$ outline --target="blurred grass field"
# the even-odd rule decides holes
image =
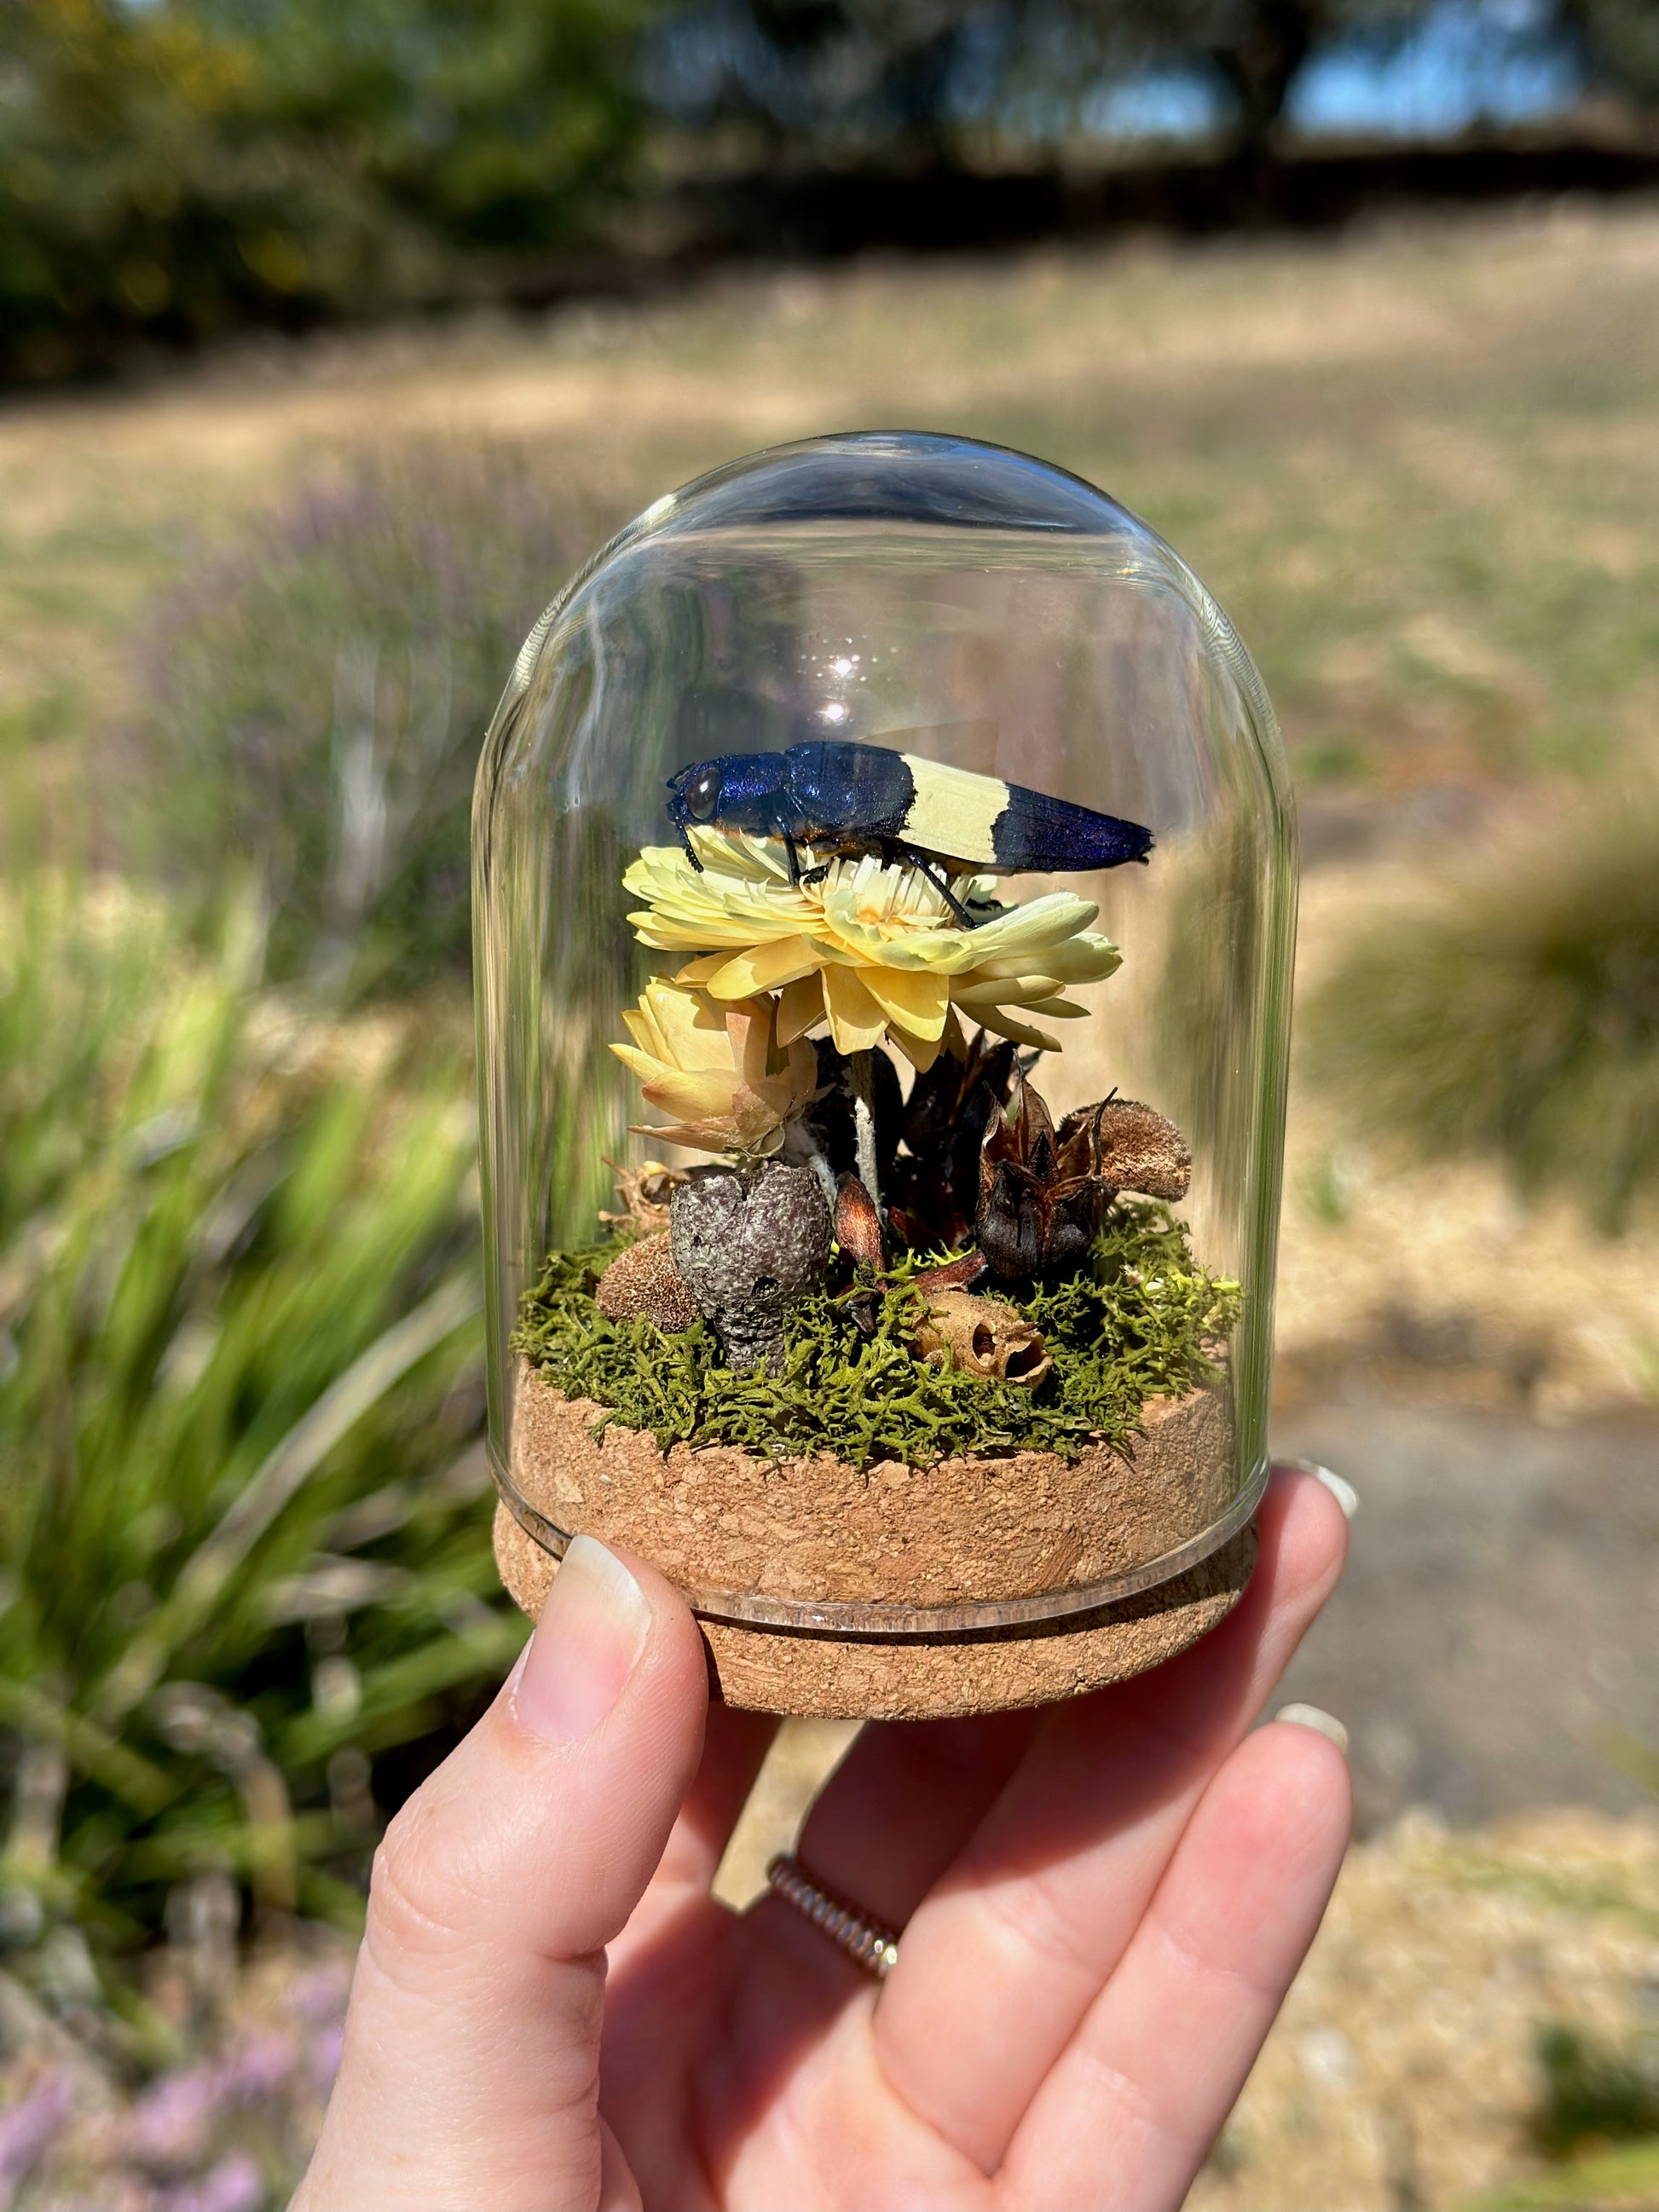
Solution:
[[[610,520],[736,452],[832,428],[897,424],[957,430],[1036,451],[1103,484],[1170,537],[1221,596],[1261,664],[1305,785],[1346,783],[1390,793],[1597,770],[1650,744],[1659,691],[1659,548],[1651,523],[1659,499],[1659,215],[1630,210],[1513,216],[1388,232],[1339,245],[1247,241],[1176,255],[1148,251],[738,278],[672,305],[568,309],[539,326],[483,326],[247,353],[143,389],[15,403],[0,418],[0,701],[12,738],[70,745],[119,699],[131,631],[150,591],[188,565],[198,542],[343,447],[412,432],[495,433],[539,447],[561,479],[575,473]]]
[[[380,1810],[495,1675],[521,1632],[494,1597],[476,1455],[477,1349],[465,1311],[341,1434],[329,1410],[399,1328],[396,1300],[362,1298],[327,1343],[307,1310],[335,1279],[327,1211],[344,1208],[406,1267],[404,1307],[467,1272],[464,1112],[465,978],[453,928],[342,964],[334,879],[306,846],[321,798],[298,798],[282,827],[308,889],[238,983],[223,950],[246,886],[211,882],[214,809],[195,781],[239,715],[268,775],[267,725],[326,749],[344,660],[306,662],[307,607],[322,624],[337,589],[379,625],[368,721],[393,751],[415,741],[421,677],[394,604],[432,548],[416,529],[373,573],[311,550],[314,514],[362,514],[415,453],[403,520],[434,498],[477,588],[445,598],[457,687],[440,783],[451,814],[506,596],[532,609],[574,559],[660,492],[744,450],[819,431],[881,425],[951,429],[1033,450],[1103,485],[1170,538],[1227,606],[1261,664],[1291,744],[1304,823],[1304,984],[1375,967],[1445,890],[1485,871],[1499,916],[1565,842],[1593,883],[1595,826],[1659,775],[1659,212],[1635,205],[1413,224],[1326,244],[1279,240],[734,276],[673,301],[228,351],[155,380],[15,401],[0,412],[0,861],[16,894],[0,911],[0,1024],[16,1056],[0,1079],[0,1441],[26,1439],[5,1504],[19,1534],[4,1624],[10,1673],[42,1679],[52,1710],[0,1716],[25,1747],[9,1769],[0,1942],[31,1954],[0,1985],[59,2024],[84,2012],[112,1898],[128,1936],[190,1926],[235,1877],[269,1928],[272,1830],[292,1869],[280,1894],[343,1916]],[[1659,1218],[1640,1190],[1610,1239],[1567,1176],[1520,1200],[1502,1116],[1456,1116],[1449,1154],[1423,1159],[1299,1075],[1292,1103],[1281,1297],[1281,1398],[1288,1404],[1365,1361],[1408,1383],[1565,1422],[1611,1406],[1638,1416],[1659,1394]],[[1479,2160],[1418,2145],[1395,2201],[1448,2203],[1528,2166],[1527,2004],[1622,2033],[1647,1969],[1630,1949],[1573,1995],[1596,1906],[1554,1900],[1503,2013],[1508,2104],[1485,2115]],[[1316,2170],[1334,2034],[1373,2062],[1334,1964],[1284,2032],[1243,2118],[1248,2169],[1212,2171],[1206,2203],[1253,2203]],[[231,1472],[266,1466],[296,1437],[317,1441],[303,1480],[198,1611],[189,1578],[234,1516]],[[159,1686],[131,1701],[131,1739],[166,1778],[135,1799],[77,1762],[134,1631]],[[191,1452],[188,1510],[131,1559],[112,1407],[150,1403],[140,1479],[159,1528],[173,1451]],[[97,872],[138,872],[159,853],[177,912],[140,902],[161,954],[88,893],[88,928],[20,927]],[[131,1999],[105,2042],[125,2066],[180,2064],[190,2040],[161,2008]],[[227,1297],[265,1311],[295,1210],[288,1340],[214,1328]],[[833,1747],[800,1738],[766,1818],[785,1828]],[[455,851],[440,837],[409,864],[398,914],[455,884]],[[42,1504],[64,1465],[95,1488],[100,1534]],[[1651,1007],[1614,1071],[1623,1111],[1650,1070]],[[167,1090],[152,1040],[182,1024],[206,1039]],[[1409,2130],[1432,2033],[1382,2100]],[[209,1235],[235,1178],[248,1188],[252,1242]],[[374,1137],[428,1115],[420,1174]],[[1505,1954],[1498,1937],[1468,1967],[1472,2021]],[[219,1099],[274,1100],[258,1127],[216,1127]],[[86,1011],[80,1044],[53,1031],[53,1006]],[[105,1547],[64,1577],[53,1556],[82,1540]],[[1638,1096],[1630,1151],[1653,1153]],[[404,1003],[363,1007],[390,975]],[[1408,991],[1390,1018],[1421,1026]]]
[[[1227,606],[1261,664],[1291,748],[1304,825],[1304,984],[1519,837],[1518,883],[1606,793],[1616,807],[1659,769],[1659,210],[1630,204],[1610,211],[1573,206],[1385,228],[1335,243],[1274,240],[735,276],[672,302],[568,308],[538,324],[486,323],[222,355],[183,379],[13,404],[0,420],[0,783],[20,844],[79,841],[118,856],[145,812],[183,816],[188,786],[145,792],[106,773],[132,721],[135,668],[157,645],[157,593],[193,576],[248,523],[386,447],[504,445],[561,513],[564,544],[594,543],[662,490],[740,451],[827,428],[897,423],[960,430],[1036,450],[1103,485],[1170,536]],[[1547,1410],[1650,1402],[1659,1370],[1659,1254],[1650,1205],[1611,1246],[1544,1182],[1544,1214],[1520,1214],[1497,1156],[1425,1170],[1304,1083],[1294,1092],[1281,1337],[1286,1380],[1401,1335],[1475,1347],[1458,1365],[1512,1379]],[[1474,1255],[1542,1239],[1556,1270],[1491,1267]],[[1653,1080],[1646,1065],[1623,1073],[1626,1092]],[[526,580],[526,604],[558,578]]]

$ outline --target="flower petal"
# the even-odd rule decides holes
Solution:
[[[1033,1026],[1012,1019],[999,1011],[981,1011],[978,1016],[981,1027],[1035,1049],[1047,1051],[1058,1051],[1060,1048],[1058,1038]]]
[[[858,970],[860,980],[890,1023],[922,1040],[936,1041],[942,1036],[951,993],[947,978],[927,973],[908,973],[876,967]]]
[[[923,1039],[896,1025],[890,1025],[886,1034],[890,1041],[919,1073],[927,1073],[945,1048],[945,1036],[936,1040]]]
[[[672,979],[675,984],[683,987],[707,988],[709,977],[719,970],[726,963],[729,956],[724,951],[708,954],[684,963]]]
[[[718,999],[744,998],[781,988],[812,973],[822,963],[823,954],[809,938],[799,934],[763,944],[726,961],[708,981],[708,988]]]
[[[776,1034],[781,1046],[787,1046],[805,1036],[805,1033],[825,1017],[822,976],[816,969],[810,974],[799,978],[785,987],[780,997]]]
[[[634,1046],[611,1042],[608,1048],[615,1056],[644,1081],[649,1081],[661,1071],[665,1063],[658,1058]]]
[[[689,1118],[729,1114],[738,1080],[732,1072],[700,1073],[663,1069],[641,1084],[642,1097],[654,1107]]]
[[[1042,974],[1005,977],[951,979],[951,997],[958,1004],[971,1011],[977,1004],[1029,1004],[1052,996],[1063,988],[1057,979]]]
[[[880,1040],[887,1026],[887,1017],[854,969],[835,964],[823,970],[826,1007],[836,1049],[844,1054],[871,1049]]]

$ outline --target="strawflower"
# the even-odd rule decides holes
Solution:
[[[647,848],[623,876],[624,887],[645,904],[629,916],[641,942],[655,949],[698,954],[676,977],[722,1003],[780,993],[777,1041],[787,1047],[824,1019],[842,1054],[868,1049],[886,1036],[921,1070],[930,1066],[953,1027],[952,1008],[989,1030],[1039,1049],[1058,1050],[1059,1038],[1030,1019],[1079,1017],[1087,1011],[1063,996],[1067,987],[1099,981],[1117,969],[1121,955],[1107,938],[1088,932],[1098,908],[1071,893],[1053,893],[994,912],[975,929],[959,925],[934,884],[915,866],[884,866],[872,855],[832,861],[818,881],[791,885],[782,846],[767,839],[693,829],[701,873],[678,847]],[[991,886],[984,878],[957,878],[952,888],[963,902],[984,898]]]
[[[776,1002],[762,998],[722,1002],[678,981],[652,981],[623,1019],[633,1042],[611,1044],[611,1050],[639,1076],[646,1103],[677,1118],[669,1127],[649,1127],[641,1132],[663,1141],[712,1152],[763,1157],[779,1148],[787,1121],[810,1103],[818,1088],[815,1054],[804,1041],[779,1045]]]

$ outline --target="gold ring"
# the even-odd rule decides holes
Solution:
[[[780,1853],[769,1863],[766,1877],[773,1890],[835,1942],[849,1959],[879,1980],[884,1979],[898,1961],[898,1936],[848,1903],[816,1885],[793,1856]]]

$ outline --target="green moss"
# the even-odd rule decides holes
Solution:
[[[605,1419],[652,1432],[662,1449],[674,1443],[733,1443],[778,1456],[828,1449],[856,1467],[888,1457],[921,1467],[957,1453],[1050,1449],[1073,1458],[1094,1437],[1121,1444],[1135,1431],[1148,1398],[1181,1394],[1214,1371],[1212,1356],[1238,1317],[1239,1285],[1206,1274],[1195,1262],[1185,1231],[1162,1206],[1121,1200],[1109,1212],[1085,1270],[1063,1282],[1003,1294],[1042,1332],[1054,1365],[1036,1389],[985,1385],[951,1369],[921,1366],[907,1349],[925,1298],[909,1279],[927,1261],[908,1260],[876,1298],[876,1329],[866,1338],[835,1297],[817,1292],[795,1311],[783,1374],[738,1375],[724,1365],[714,1334],[701,1322],[684,1334],[665,1334],[647,1320],[615,1325],[598,1311],[592,1285],[626,1237],[581,1253],[553,1253],[522,1305],[512,1345],[561,1389],[609,1408]]]

